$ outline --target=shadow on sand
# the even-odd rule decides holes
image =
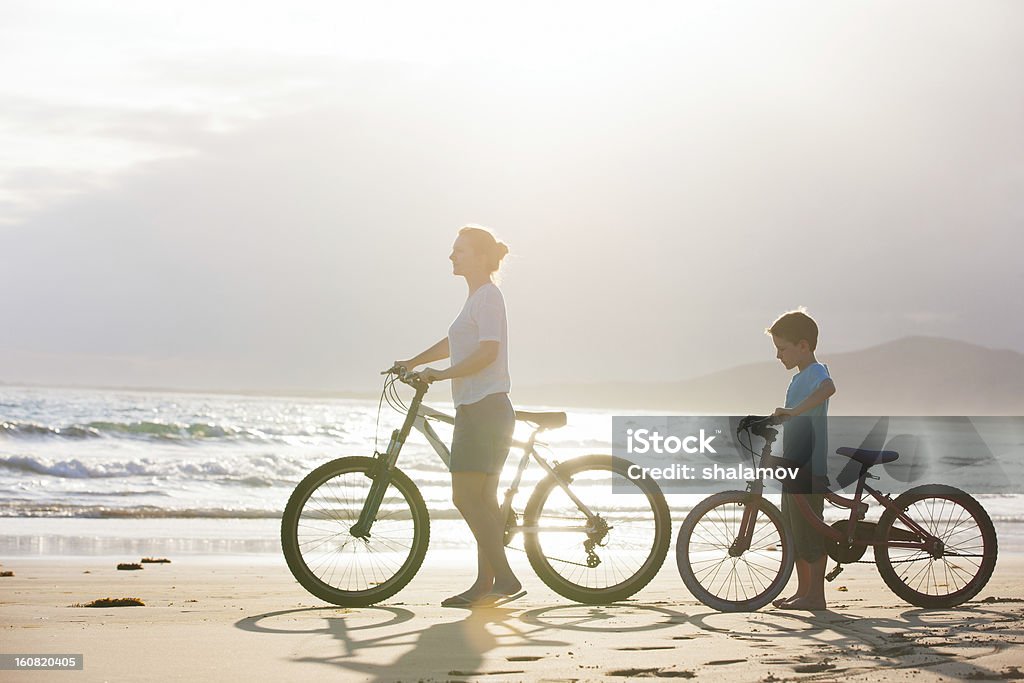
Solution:
[[[666,628],[686,621],[685,615],[668,609],[628,604],[601,606],[575,605],[547,607],[522,612],[505,608],[481,608],[465,611],[462,619],[431,624],[417,628],[397,628],[417,618],[410,610],[394,607],[372,607],[356,609],[329,607],[286,610],[248,617],[235,623],[236,627],[249,632],[288,635],[325,635],[340,643],[339,652],[328,656],[304,656],[295,658],[295,662],[316,662],[360,674],[369,681],[414,680],[436,678],[484,676],[515,676],[527,673],[516,664],[541,660],[553,650],[567,649],[573,644],[556,638],[558,631],[642,631]],[[505,658],[506,666],[495,666],[493,660],[484,668],[485,655],[505,647],[521,649],[538,647],[537,654],[519,654]],[[389,663],[376,664],[358,656],[361,652],[381,648],[405,650]],[[438,668],[438,652],[445,653],[444,671]],[[379,635],[364,633],[383,630]]]
[[[690,638],[720,634],[732,641],[745,641],[760,663],[782,666],[802,675],[815,674],[831,679],[894,669],[939,669],[950,678],[963,680],[1024,678],[1014,666],[996,672],[974,661],[1024,639],[1018,616],[974,604],[951,610],[910,609],[884,617],[865,617],[833,610],[813,614],[777,610],[744,615],[703,612],[689,615],[666,607],[622,603],[607,606],[561,605],[520,611],[501,607],[420,615],[400,607],[339,608],[333,607],[295,609],[257,615],[236,622],[236,627],[249,632],[288,635],[322,635],[337,643],[336,648],[320,641],[309,645],[324,655],[295,656],[294,661],[318,663],[359,675],[362,680],[377,681],[466,678],[484,675],[511,678],[528,677],[538,669],[526,665],[581,647],[579,633],[642,633],[690,627],[691,635],[668,634],[644,642],[642,646],[615,648],[619,650],[662,650],[693,647]],[[504,658],[493,655],[505,647],[515,651]],[[650,668],[655,676],[680,673]],[[971,634],[964,636],[964,624],[970,624]],[[704,664],[733,663],[718,660]]]

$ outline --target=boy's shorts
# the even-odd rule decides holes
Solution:
[[[792,535],[794,542],[796,558],[812,563],[822,557],[825,553],[824,537],[802,513],[795,498],[799,495],[803,497],[818,520],[823,520],[824,495],[820,493],[794,493],[782,492],[782,516]]]

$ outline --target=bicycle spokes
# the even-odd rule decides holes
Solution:
[[[379,496],[372,528],[352,531],[363,513],[373,485],[374,460],[367,458],[343,458],[318,468],[300,483],[287,506],[282,521],[282,540],[289,567],[302,585],[315,595],[335,604],[356,606],[376,603],[396,592],[410,580],[421,564],[429,537],[426,508],[418,491],[403,473],[395,471],[387,482],[377,481]]]
[[[717,509],[713,517],[697,526],[690,542],[691,564],[698,579],[716,594],[725,597],[748,599],[763,590],[774,577],[773,565],[777,566],[781,561],[779,534],[771,524],[757,522],[766,522],[768,518],[754,519],[753,535],[749,541],[739,534],[744,506],[736,504],[727,509]]]
[[[744,492],[727,492],[713,496],[697,505],[686,519],[680,529],[676,552],[680,574],[693,595],[706,604],[722,611],[739,611],[759,608],[779,594],[788,579],[792,566],[790,547],[778,509],[761,498],[752,498]]]
[[[922,594],[945,594],[957,592],[969,584],[977,574],[984,558],[985,542],[982,531],[972,514],[963,506],[954,501],[943,498],[926,498],[911,505],[904,514],[919,524],[928,534],[923,548],[889,548],[889,557],[902,581],[911,589]],[[905,523],[898,519],[888,533],[890,538],[910,533]]]
[[[527,550],[532,565],[542,579],[557,592],[582,602],[603,603],[631,596],[651,579],[663,560],[669,540],[670,526],[667,507],[661,495],[628,478],[622,462],[607,456],[591,456],[562,466],[557,477],[549,477],[539,484],[526,512]],[[571,482],[572,495],[568,495],[561,484],[564,480]]]

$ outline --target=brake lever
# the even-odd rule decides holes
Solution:
[[[387,375],[394,374],[399,380],[404,380],[410,372],[403,366],[396,365],[385,370],[380,372],[381,375]]]

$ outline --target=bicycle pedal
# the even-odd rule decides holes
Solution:
[[[844,569],[844,567],[837,564],[836,567],[825,575],[825,579],[830,582],[834,580]]]

